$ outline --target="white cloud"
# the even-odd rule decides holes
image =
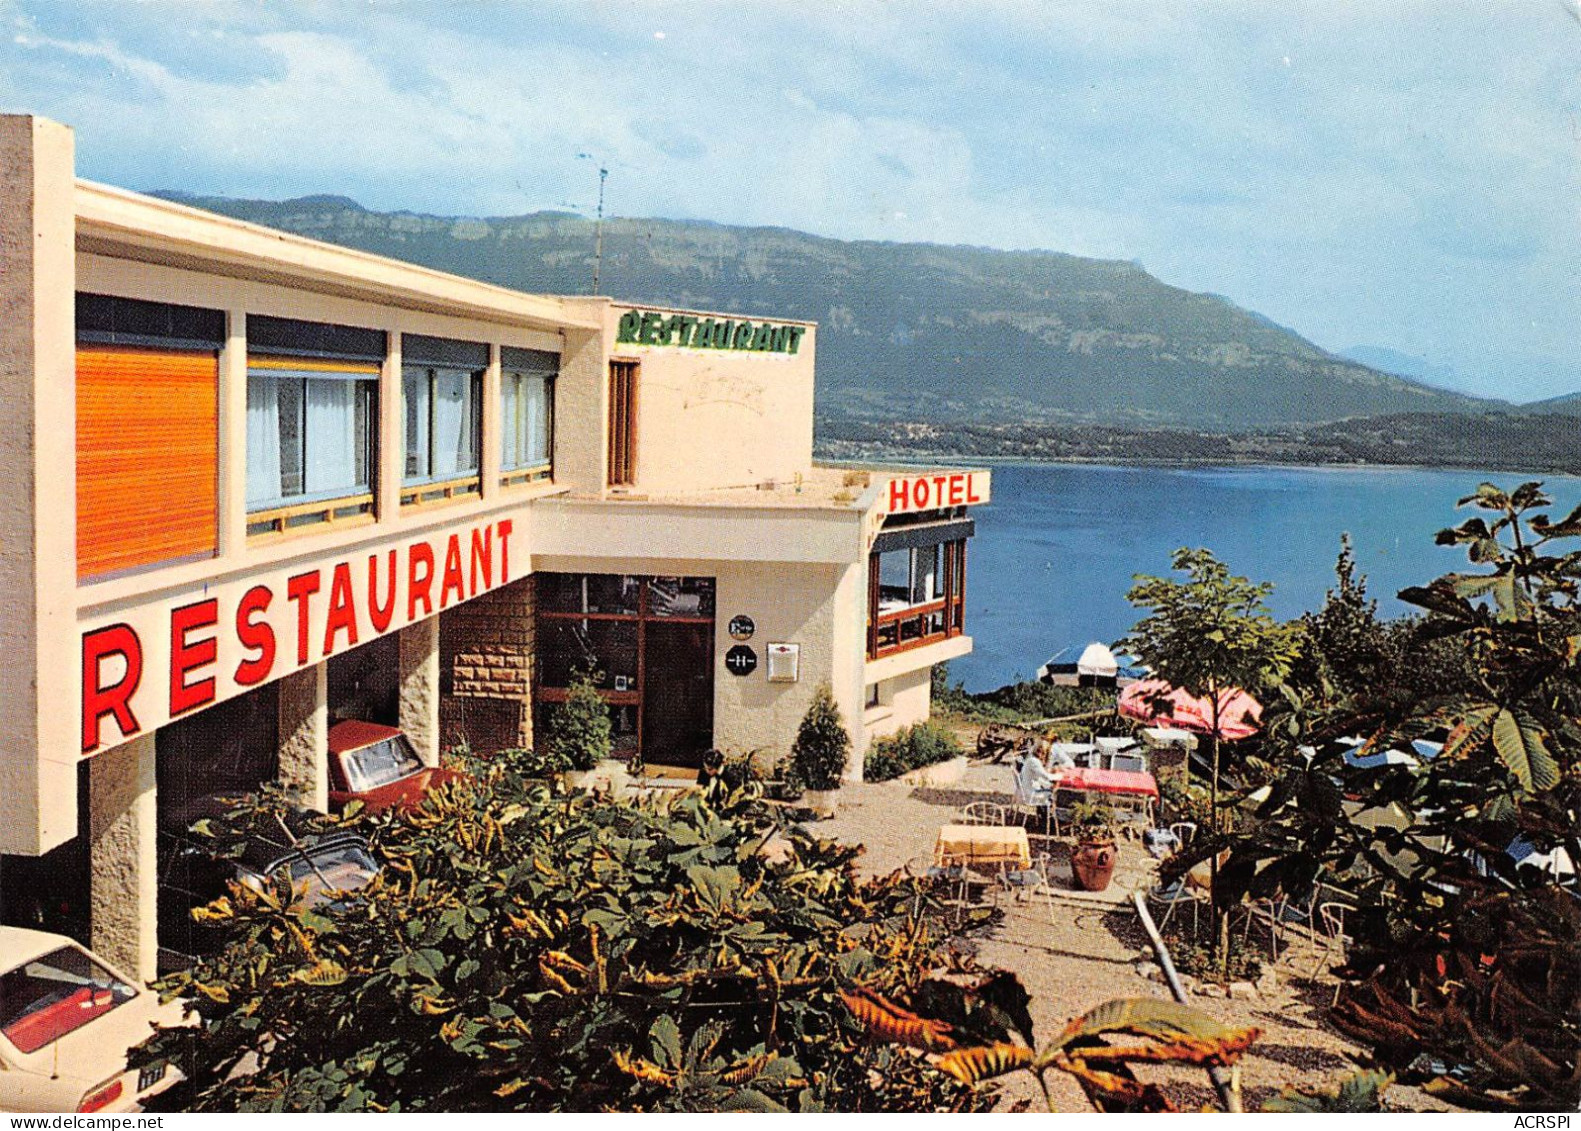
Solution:
[[[1572,278],[1581,253],[1580,28],[1559,7],[1464,0],[1343,0],[1258,6],[1089,0],[938,5],[760,0],[750,3],[373,5],[1,2],[0,100],[75,124],[84,174],[123,184],[269,196],[341,191],[373,207],[488,214],[593,203],[598,182],[582,151],[608,163],[611,211],[795,227],[835,236],[1037,247],[1142,261],[1172,283],[1224,293],[1333,347],[1371,341],[1520,386],[1501,359],[1521,357],[1550,384],[1581,381],[1570,341],[1581,307]]]

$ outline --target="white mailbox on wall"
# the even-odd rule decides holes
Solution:
[[[771,682],[796,682],[799,677],[799,644],[791,643],[769,643],[767,647],[767,679]]]

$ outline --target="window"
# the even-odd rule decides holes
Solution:
[[[631,486],[635,481],[637,387],[638,363],[629,361],[610,361],[610,374],[608,466],[608,485],[613,486]]]
[[[384,331],[252,314],[247,319],[248,358],[246,503],[249,534],[275,533],[341,519],[371,517],[374,503],[372,484],[377,461],[378,382],[388,343]]]
[[[411,336],[403,340],[403,396],[405,421],[403,487],[430,488],[402,492],[402,503],[423,502],[478,492],[481,423],[481,383],[488,352],[487,345]]]
[[[247,399],[247,505],[250,533],[265,533],[372,512],[371,476],[376,463],[375,449],[378,366],[370,362],[337,362],[317,359],[249,357]]]
[[[894,550],[880,554],[880,596],[881,608],[887,609],[928,603],[942,596],[940,573],[941,545],[936,545]]]
[[[227,333],[223,312],[96,294],[76,294],[76,486],[77,580],[91,581],[213,556],[218,540],[218,354]]]
[[[86,953],[74,947],[63,947],[0,974],[0,1032],[21,1052],[31,1054],[135,997],[136,990],[118,979]]]
[[[502,481],[509,484],[552,478],[552,453],[554,389],[558,358],[556,354],[507,347],[501,350],[501,457]]]
[[[879,535],[870,554],[868,644],[868,659],[947,639],[964,632],[964,603],[967,539],[972,531],[972,522],[962,521],[884,531]]]

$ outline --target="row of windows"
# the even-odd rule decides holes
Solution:
[[[246,505],[251,533],[279,530],[372,511],[379,445],[379,375],[389,344],[384,331],[254,315],[247,320]],[[490,353],[486,344],[408,334],[402,341],[402,502],[478,493],[480,486],[483,372]],[[498,441],[503,479],[509,483],[551,478],[554,387],[559,358],[554,353],[503,347]],[[78,294],[78,338],[85,343],[214,351],[223,343],[224,321],[221,312],[100,295]]]

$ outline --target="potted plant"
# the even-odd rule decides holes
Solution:
[[[851,748],[851,741],[829,687],[826,683],[818,688],[800,725],[792,750],[792,758],[797,775],[804,787],[803,802],[821,817],[833,817],[837,808],[837,794]]]
[[[1101,801],[1081,802],[1073,807],[1073,822],[1076,827],[1076,846],[1071,855],[1072,872],[1078,887],[1082,890],[1095,892],[1106,890],[1112,878],[1118,855],[1113,811],[1107,803]]]
[[[607,706],[598,691],[593,673],[583,672],[574,677],[566,699],[553,713],[547,745],[550,752],[568,766],[563,775],[566,788],[596,788],[603,785],[616,796],[624,790],[625,766],[612,759],[613,735]]]

